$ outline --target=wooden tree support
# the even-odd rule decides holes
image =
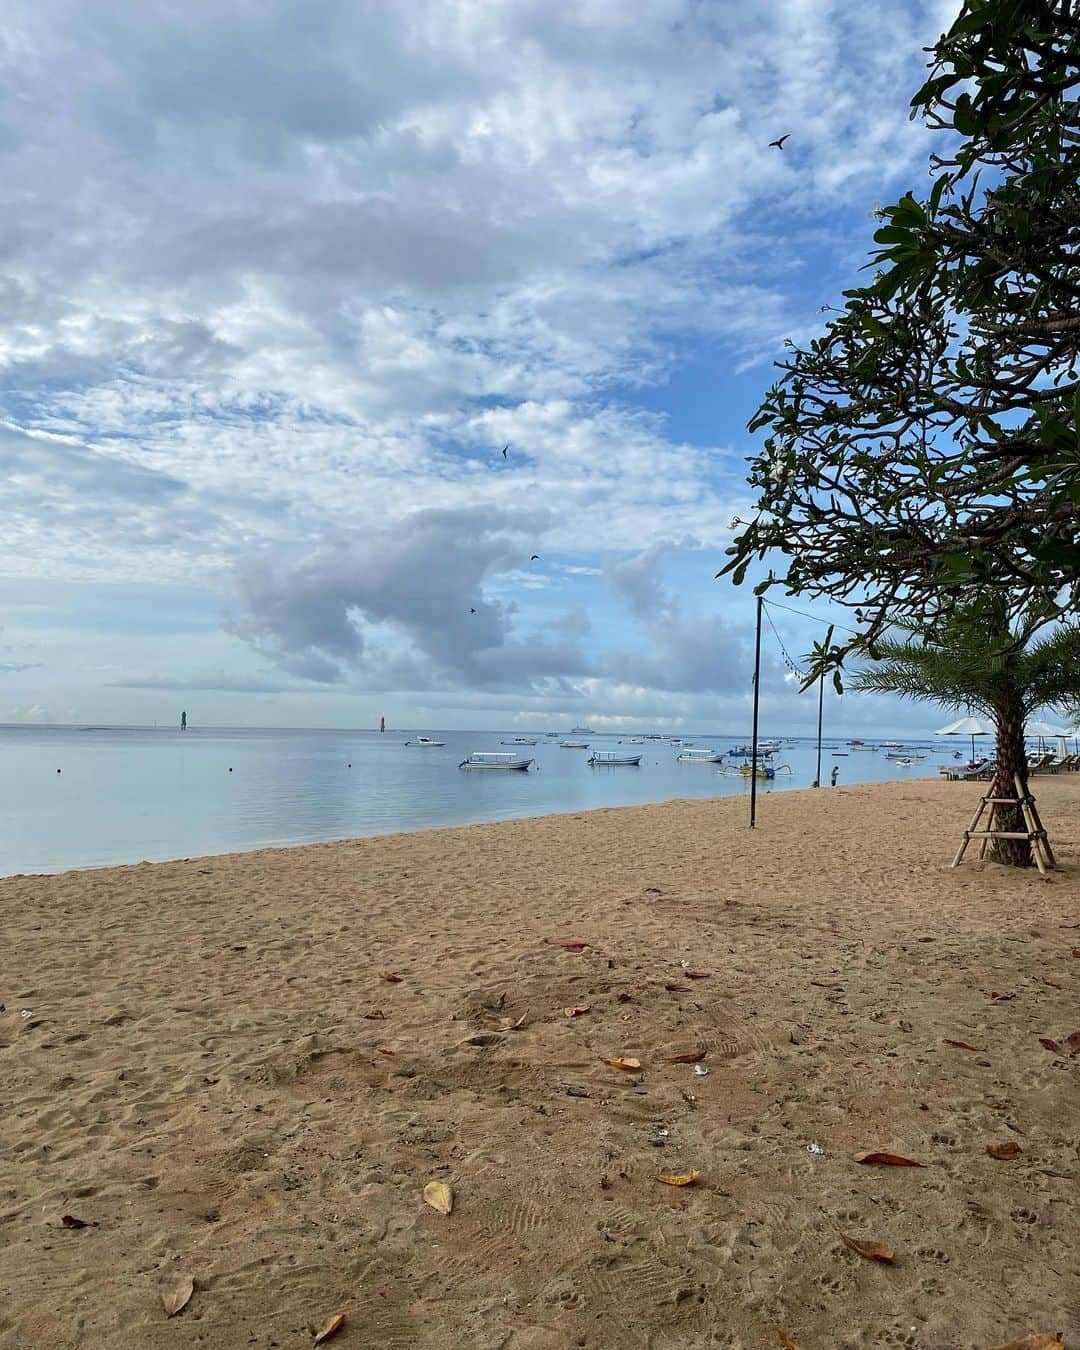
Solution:
[[[1016,797],[983,796],[970,826],[964,833],[964,837],[951,866],[959,865],[972,838],[981,840],[979,857],[984,859],[990,839],[1026,839],[1030,843],[1033,856],[1040,872],[1045,875],[1049,868],[1055,868],[1055,858],[1037,810],[1035,799],[1030,793],[1024,791],[1019,775],[1015,774]],[[995,822],[1003,806],[1019,808],[1027,828],[1021,832],[995,828]],[[988,807],[990,812],[984,829],[979,828],[980,820]]]

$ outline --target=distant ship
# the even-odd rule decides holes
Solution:
[[[589,735],[596,734],[592,729],[586,726],[576,726],[571,729],[571,735]]]

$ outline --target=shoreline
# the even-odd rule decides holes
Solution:
[[[0,878],[0,919],[8,944],[0,984],[0,1047],[9,1107],[0,1117],[0,1227],[7,1297],[0,1311],[0,1345],[105,1350],[310,1345],[315,1330],[340,1311],[348,1320],[333,1345],[528,1350],[775,1346],[779,1329],[803,1346],[972,1347],[1078,1324],[1066,1273],[1080,1261],[1080,1238],[1073,1215],[1080,1058],[1044,1048],[1076,1031],[1080,922],[1080,775],[1035,780],[1041,810],[1061,866],[1048,880],[975,861],[949,867],[981,786],[920,779],[772,793],[751,833],[742,796],[590,810],[180,860]],[[898,1256],[888,1268],[861,1259],[838,1233],[887,1242]],[[190,1275],[196,1291],[180,1316],[166,1320],[158,1293]],[[857,1166],[856,1152],[886,1148],[924,1164],[917,1169]],[[449,1182],[457,1198],[449,1217],[422,1202],[428,1180]],[[1013,1161],[988,1157],[989,1142],[1018,1142]],[[686,1188],[656,1182],[657,1173],[701,1174]]]
[[[680,804],[698,806],[721,802],[740,802],[748,818],[749,811],[749,787],[744,795],[727,794],[710,797],[670,797],[647,802],[588,807],[442,825],[426,825],[371,834],[344,835],[326,839],[288,841],[253,844],[249,847],[209,853],[138,859],[133,861],[91,864],[36,872],[0,873],[0,882],[31,878],[54,878],[76,874],[159,866],[221,859],[249,857],[254,854],[289,852],[300,849],[345,846],[369,840],[389,840],[486,827],[504,826],[550,819],[566,819],[592,816],[610,812],[632,812]],[[770,788],[758,787],[758,826],[763,826],[763,803],[767,797],[827,791],[852,793],[862,789],[887,789],[911,784],[939,781],[938,776],[927,773],[898,781],[868,780],[815,789],[809,786]],[[954,782],[951,789],[963,785]]]

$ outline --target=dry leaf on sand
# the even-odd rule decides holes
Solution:
[[[604,1058],[603,1062],[613,1068],[628,1071],[637,1071],[641,1069],[641,1064],[638,1058]]]
[[[1058,1335],[1043,1333],[1031,1333],[1018,1340],[992,1348],[992,1350],[1065,1350],[1065,1345]]]
[[[697,1063],[705,1059],[708,1053],[706,1049],[702,1049],[692,1052],[686,1052],[667,1057],[666,1062],[670,1064],[690,1064]]]
[[[672,992],[687,993],[691,992],[689,986],[680,985],[671,983],[666,983],[663,988],[668,992]]]
[[[854,1160],[859,1164],[872,1164],[905,1167],[924,1167],[925,1165],[900,1155],[881,1151],[873,1151],[856,1154]]]
[[[1050,1038],[1044,1038],[1040,1037],[1039,1041],[1042,1046],[1053,1053],[1061,1053],[1061,1047],[1056,1041]]]
[[[313,1346],[317,1346],[327,1341],[341,1330],[345,1323],[345,1315],[340,1313],[331,1317],[318,1332],[314,1339]]]
[[[564,1013],[568,1018],[572,1018],[586,1014],[591,1011],[591,1005],[578,1005],[576,1006],[568,1007],[564,1009]]]
[[[161,1291],[161,1300],[166,1316],[170,1318],[179,1313],[187,1304],[191,1298],[194,1290],[194,1281],[192,1277],[185,1277],[170,1289]]]
[[[1066,1038],[1065,1044],[1071,1056],[1075,1056],[1080,1053],[1080,1031],[1075,1031]]]
[[[871,1239],[857,1239],[847,1234],[841,1232],[840,1237],[844,1244],[857,1254],[868,1260],[889,1264],[893,1263],[895,1259],[895,1252],[886,1245]]]
[[[378,1052],[386,1056],[396,1056],[396,1050],[392,1049],[382,1048],[378,1048]]]
[[[547,941],[548,945],[554,945],[569,951],[579,952],[589,947],[588,943],[580,940],[556,938],[549,938]]]
[[[677,1187],[686,1187],[694,1184],[700,1179],[700,1170],[693,1170],[686,1173],[664,1173],[656,1174],[655,1179],[664,1184]]]
[[[710,972],[685,970],[684,973],[685,977],[692,980],[697,980],[710,978]]]
[[[799,1350],[797,1343],[782,1330],[778,1329],[777,1333],[780,1344],[787,1350]]]
[[[439,1181],[431,1181],[424,1186],[423,1199],[430,1206],[446,1216],[452,1212],[454,1201],[454,1193],[449,1184]]]
[[[1078,948],[1073,948],[1071,954],[1073,958],[1080,958],[1080,947],[1076,947]]]
[[[403,978],[401,975],[391,971],[380,972],[380,978],[389,983],[398,983],[402,982]]]
[[[982,1053],[979,1048],[962,1041],[949,1039],[945,1039],[944,1044],[957,1048],[976,1053]]]
[[[1011,1141],[1000,1143],[991,1143],[986,1145],[986,1152],[993,1158],[999,1160],[1011,1160],[1021,1155],[1022,1151],[1019,1145]]]
[[[65,1214],[61,1216],[61,1223],[63,1227],[67,1229],[78,1230],[90,1227],[98,1227],[97,1221],[86,1221],[69,1214]]]

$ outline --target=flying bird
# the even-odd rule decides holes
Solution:
[[[476,609],[474,608],[470,608],[470,611],[469,609],[470,614],[474,614],[476,613]]]
[[[502,455],[504,459],[508,458],[509,443],[506,443],[502,449]]]
[[[787,133],[776,140],[770,142],[769,146],[782,150],[784,147],[784,143],[789,137],[791,133]]]
[[[540,555],[531,555],[530,561],[533,561],[540,560]]]

